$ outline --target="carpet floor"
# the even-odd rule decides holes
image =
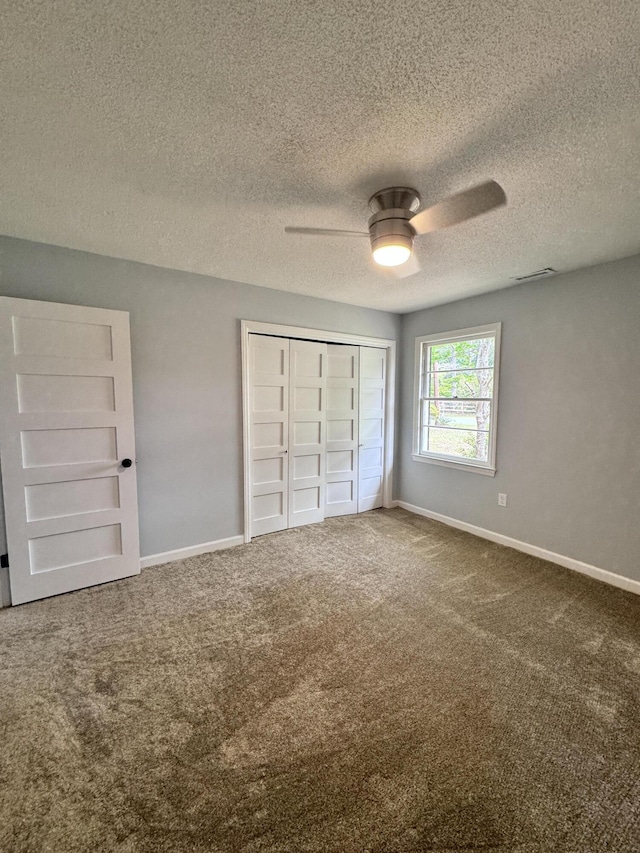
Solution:
[[[159,853],[166,851],[401,853],[460,851],[534,853],[640,851],[640,598],[545,562],[396,509],[337,519],[260,538],[248,545],[146,570],[139,577],[0,612],[1,660],[0,685],[0,850],[5,851]]]

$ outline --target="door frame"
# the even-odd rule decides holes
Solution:
[[[394,458],[395,415],[396,359],[396,340],[333,331],[246,320],[241,320],[242,392],[243,424],[243,470],[244,542],[248,544],[251,540],[250,496],[251,492],[250,479],[251,443],[249,380],[248,372],[249,334],[258,334],[331,343],[373,347],[387,350],[387,365],[385,409],[384,464],[383,507],[390,508],[393,504],[393,480]]]

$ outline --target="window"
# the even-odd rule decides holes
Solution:
[[[416,338],[415,391],[414,460],[462,468],[493,476],[495,469],[498,376],[501,323],[459,331]]]

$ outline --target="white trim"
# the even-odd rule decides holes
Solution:
[[[183,548],[144,557],[141,558],[140,562],[141,568],[147,568],[160,565],[219,550],[231,548],[244,543],[244,537],[239,535],[197,545]]]
[[[450,461],[444,458],[426,457],[423,455],[418,455],[412,454],[412,460],[421,463],[433,464],[456,469],[470,471],[488,476],[494,477],[496,473],[496,469],[483,466],[475,465],[470,462]]]
[[[447,332],[415,337],[415,347],[413,403],[413,461],[417,461],[457,468],[465,471],[494,476],[496,471],[496,460],[499,382],[501,339],[501,322]],[[495,351],[493,373],[493,395],[491,405],[491,417],[489,435],[489,446],[488,459],[486,463],[449,457],[443,454],[420,453],[420,411],[422,372],[423,363],[422,356],[423,344],[454,342],[476,338],[482,336],[493,336],[495,340]]]
[[[241,325],[241,364],[243,432],[243,543],[248,544],[251,540],[250,520],[251,514],[251,488],[250,483],[251,471],[250,400],[249,359],[249,336],[246,321],[242,320]]]
[[[299,327],[255,321],[242,320],[241,325],[247,334],[251,333],[292,338],[297,338],[332,343],[343,343],[355,345],[385,348],[396,344],[395,339],[377,338],[365,336],[304,327]]]
[[[434,341],[444,343],[465,340],[469,338],[481,337],[487,333],[492,334],[500,327],[501,323],[492,323],[474,327],[470,327],[449,332],[428,334],[420,337],[420,341],[429,343]]]
[[[587,563],[548,550],[539,546],[524,542],[436,512],[399,500],[396,505],[412,513],[438,521],[454,528],[459,529],[477,536],[559,565],[586,575],[611,585],[636,594],[640,594],[640,582]]]
[[[250,447],[248,355],[250,334],[260,334],[326,342],[383,348],[387,350],[387,373],[385,403],[385,422],[383,506],[387,508],[392,506],[395,433],[396,348],[396,341],[392,339],[371,337],[324,330],[245,320],[241,320],[242,380],[243,435],[244,499],[244,543],[251,542],[250,502]]]

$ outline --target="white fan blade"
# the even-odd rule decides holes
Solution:
[[[490,180],[446,199],[418,213],[408,221],[417,234],[425,234],[455,225],[506,204],[506,196],[503,189],[497,182]]]
[[[416,274],[422,270],[416,254],[413,250],[412,253],[406,262],[398,266],[382,268],[377,267],[385,272],[384,273],[395,279],[402,279]]]
[[[287,233],[308,235],[317,236],[337,236],[360,237],[369,237],[369,233],[365,232],[342,230],[326,229],[306,227],[300,227],[286,226],[284,230]]]

